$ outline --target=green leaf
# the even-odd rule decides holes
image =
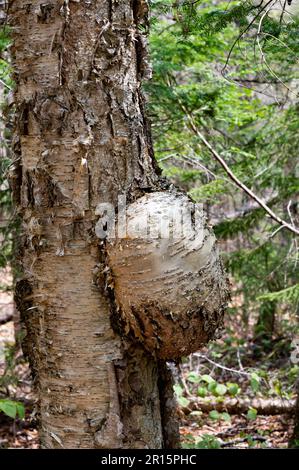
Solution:
[[[190,402],[187,398],[183,396],[179,396],[177,400],[178,400],[179,405],[182,407],[189,407],[187,406],[191,403]]]
[[[25,417],[25,408],[23,404],[18,402],[16,402],[17,413],[20,419],[23,420]]]
[[[260,377],[256,372],[252,372],[251,374],[251,378],[256,380],[259,381],[260,381]]]
[[[218,411],[216,410],[212,410],[211,412],[210,410],[209,417],[213,420],[218,420],[220,419],[220,415]]]
[[[273,381],[273,390],[276,395],[281,396],[282,394],[282,384],[278,379]]]
[[[208,391],[214,394],[215,390],[217,386],[217,382],[214,381],[214,382],[209,383],[208,387]]]
[[[11,418],[15,419],[17,412],[17,408],[16,403],[10,400],[5,399],[0,401],[0,410],[5,414]]]
[[[230,422],[231,420],[231,418],[229,414],[230,413],[224,412],[222,413],[221,414],[221,418],[225,421]]]
[[[196,373],[194,372],[190,372],[187,377],[188,381],[192,383],[196,383],[196,384],[200,382],[201,381],[201,377]]]
[[[203,398],[206,397],[207,393],[207,392],[206,388],[202,387],[198,387],[197,394],[199,396]]]
[[[227,384],[227,386],[229,395],[234,396],[235,396],[240,392],[240,388],[239,388],[238,384],[234,383],[231,383]]]
[[[225,385],[221,384],[217,384],[215,388],[215,390],[214,390],[216,395],[221,396],[225,395],[227,391],[227,387]]]
[[[255,420],[257,416],[257,410],[253,408],[250,408],[247,413],[247,419],[250,420]]]
[[[261,380],[257,373],[253,372],[251,375],[250,383],[251,387],[254,392],[257,392],[260,386],[260,382]]]
[[[205,375],[205,374],[201,376],[200,379],[205,382],[209,384],[214,383],[215,383],[215,380],[209,375]]]
[[[202,439],[196,442],[194,448],[201,449],[217,449],[221,448],[220,441],[217,439],[212,435],[204,434],[203,436],[202,434]]]
[[[177,396],[177,397],[181,396],[184,390],[181,385],[177,384],[173,386],[174,391]]]

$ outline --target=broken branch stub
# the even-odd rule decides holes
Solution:
[[[108,238],[107,243],[108,262],[113,280],[115,300],[125,325],[125,334],[132,334],[153,354],[162,359],[175,359],[195,351],[210,340],[218,337],[223,325],[223,315],[229,295],[227,279],[220,260],[215,237],[211,229],[207,224],[202,210],[182,194],[166,192],[154,192],[144,196],[128,206],[124,213],[118,215],[118,224],[114,238]]]

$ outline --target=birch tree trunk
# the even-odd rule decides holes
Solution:
[[[147,12],[142,6],[144,2],[104,0],[83,1],[39,0],[15,0],[10,3],[10,19],[14,33],[13,57],[14,75],[17,86],[15,97],[17,111],[14,144],[15,166],[12,181],[15,201],[23,222],[18,256],[22,260],[23,276],[16,284],[16,298],[27,332],[24,348],[30,360],[39,399],[39,414],[42,446],[47,448],[128,447],[163,447],[164,443],[161,420],[157,362],[140,347],[125,345],[111,327],[111,301],[104,288],[105,280],[102,273],[105,263],[104,253],[94,235],[95,209],[99,202],[108,201],[116,204],[118,193],[127,193],[132,199],[146,189],[160,185],[154,166],[151,143],[144,115],[140,83],[145,65],[143,58],[144,42],[138,31],[139,24],[145,21]],[[118,383],[121,389],[119,400]]]
[[[13,146],[15,155],[14,170],[11,177],[15,203],[22,221],[18,256],[21,262],[22,272],[16,285],[16,301],[27,332],[24,342],[24,350],[29,358],[39,400],[41,443],[45,448],[154,448],[178,446],[178,429],[173,398],[171,374],[164,362],[122,331],[113,290],[106,287],[109,282],[105,243],[95,237],[96,209],[103,202],[110,202],[116,208],[119,194],[125,194],[129,203],[135,201],[146,193],[164,190],[168,185],[160,179],[154,160],[149,128],[144,113],[144,102],[140,87],[142,78],[149,76],[145,40],[139,29],[147,26],[147,2],[143,0],[10,0],[9,9],[14,41],[12,49],[15,83],[16,120]],[[210,310],[216,328],[216,302]],[[192,299],[193,310],[186,313],[193,318],[196,312]],[[205,328],[204,337],[211,338],[209,327]],[[213,260],[213,276],[219,273]],[[180,274],[187,286],[189,278]],[[207,275],[210,284],[219,287]],[[188,326],[185,321],[182,327],[185,331]]]

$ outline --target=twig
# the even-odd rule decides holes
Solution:
[[[281,27],[283,19],[284,13],[286,8],[287,0],[284,0],[284,2],[280,18],[279,22],[280,26]]]
[[[282,219],[271,210],[263,200],[259,198],[256,194],[243,183],[237,177],[232,171],[227,164],[214,148],[211,145],[197,128],[194,122],[192,117],[188,111],[182,103],[181,106],[184,111],[189,119],[190,125],[193,131],[200,139],[203,143],[210,151],[214,157],[221,165],[232,180],[239,187],[248,195],[260,205],[268,214],[271,218],[284,228],[288,229],[288,230],[297,235],[299,235],[299,230],[295,226],[288,223]]]
[[[270,236],[269,238],[272,238],[279,232],[284,228],[281,224]]]
[[[8,85],[1,79],[0,78],[0,83],[9,90],[12,91],[12,88]]]
[[[261,45],[260,41],[260,37],[262,34],[261,27],[262,29],[262,24],[264,19],[268,14],[271,8],[270,6],[269,9],[265,11],[261,17],[259,22],[257,34],[256,39],[260,52],[263,61],[271,75],[275,77],[275,79],[279,81],[288,91],[296,96],[298,95],[292,91],[277,75],[268,63]]]
[[[180,378],[184,387],[185,391],[187,396],[191,397],[193,396],[190,391],[186,382],[186,381],[182,372],[182,369],[180,365]]]
[[[292,224],[293,225],[294,225],[294,221],[290,210],[292,204],[292,200],[290,200],[287,207],[287,211]]]
[[[230,368],[222,365],[210,359],[204,355],[199,353],[195,353],[194,355],[198,357],[200,357],[204,359],[215,366],[224,370],[238,374],[243,375],[247,377],[251,377],[249,376],[252,375],[246,372]]]
[[[292,200],[290,200],[287,207],[287,211],[292,225],[296,225],[295,224],[291,211]],[[295,264],[294,268],[296,269],[298,258],[297,253],[298,255],[298,246],[297,239],[294,239],[292,243],[293,244],[294,242],[295,254],[296,252]],[[289,253],[290,253],[292,249],[292,244],[289,251]]]
[[[244,368],[241,361],[240,352],[239,348],[238,346],[237,353],[237,357],[240,370],[243,371],[244,369]]]
[[[263,5],[260,11],[254,17],[246,27],[238,36],[237,38],[233,43],[230,49],[224,66],[221,72],[223,76],[228,64],[232,53],[235,46],[238,42],[250,28],[254,23],[259,16],[274,0],[270,0],[264,5]]]
[[[182,158],[188,162],[192,164],[194,165],[192,166],[198,166],[199,168],[212,176],[216,179],[217,177],[212,171],[207,168],[199,161],[195,160],[191,157],[185,156],[186,155],[182,155]]]

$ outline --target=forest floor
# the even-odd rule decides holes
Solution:
[[[235,337],[229,328],[223,340],[212,344],[200,352],[184,360],[179,369],[175,369],[176,381],[175,388],[179,404],[178,412],[181,418],[181,434],[183,446],[189,448],[246,448],[250,447],[275,448],[286,448],[292,431],[292,416],[288,404],[294,397],[293,385],[298,371],[281,352],[274,358],[272,354],[257,354],[254,348],[248,343],[237,342],[234,348]],[[32,390],[29,369],[20,349],[15,343],[14,325],[12,320],[0,325],[0,398],[9,398],[25,404],[25,416],[24,420],[10,418],[0,411],[0,448],[39,448],[34,406],[36,399]],[[260,411],[250,407],[242,413],[232,408],[227,412],[225,407],[218,413],[217,409],[205,412],[190,405],[197,400],[212,401],[216,403],[215,408],[225,400],[241,399],[252,400],[257,398],[268,402],[278,397],[286,402],[285,412],[263,415]],[[13,306],[11,292],[0,292],[0,319],[11,312]]]

